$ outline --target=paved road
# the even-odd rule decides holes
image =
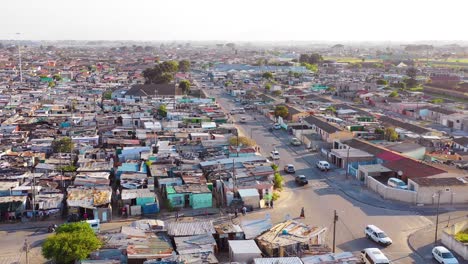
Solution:
[[[281,159],[278,163],[281,170],[284,165],[292,163],[296,166],[297,174],[305,174],[309,180],[309,185],[305,187],[296,187],[292,175],[285,175],[285,189],[282,193],[279,201],[275,204],[275,208],[269,211],[274,222],[283,220],[285,216],[289,215],[294,218],[299,216],[301,207],[305,208],[306,218],[302,221],[308,224],[327,227],[330,231],[329,240],[329,245],[333,245],[331,239],[333,212],[337,210],[339,217],[337,224],[336,239],[337,251],[358,251],[368,247],[380,247],[364,237],[363,231],[366,224],[375,224],[385,231],[393,240],[394,244],[382,250],[395,263],[431,263],[411,251],[407,241],[410,234],[422,228],[430,226],[432,222],[425,217],[411,211],[398,211],[380,208],[361,203],[350,199],[327,181],[325,177],[335,177],[337,172],[322,173],[312,165],[320,159],[320,155],[306,152],[303,147],[293,147],[288,144],[290,137],[285,131],[277,131],[269,132],[267,128],[273,123],[262,116],[251,113],[247,113],[241,116],[247,116],[251,119],[245,124],[236,123],[243,134],[249,136],[252,130],[252,137],[260,147],[263,155],[268,156],[269,152],[275,148],[280,152]],[[236,107],[229,95],[224,95],[221,90],[209,90],[208,92],[215,96],[226,111]],[[252,217],[266,213],[264,212],[252,213]]]

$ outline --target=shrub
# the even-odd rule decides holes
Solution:
[[[460,232],[455,235],[455,239],[462,243],[468,243],[468,229],[465,230]]]
[[[275,200],[279,199],[280,195],[279,192],[273,192],[272,199],[273,201],[277,201]]]
[[[279,165],[273,164],[271,166],[274,171],[277,172],[279,167],[277,166]]]
[[[281,190],[283,186],[283,178],[280,174],[279,172],[275,172],[274,177],[274,189]]]

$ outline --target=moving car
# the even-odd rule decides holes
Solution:
[[[292,164],[288,164],[284,166],[284,172],[287,173],[295,173],[295,166]]]
[[[281,129],[281,125],[276,123],[273,125],[273,128],[276,130],[280,130]]]
[[[246,123],[247,119],[246,117],[241,117],[239,122],[242,123]]]
[[[391,179],[390,177],[387,183],[388,186],[394,188],[407,190],[408,188],[407,184],[403,181],[397,178],[392,177]]]
[[[382,245],[387,246],[392,244],[392,240],[380,229],[377,226],[373,225],[367,225],[365,229],[365,236],[370,239]]]
[[[305,175],[299,175],[295,177],[295,182],[299,185],[304,185],[308,184],[308,181]]]
[[[330,170],[330,164],[326,161],[319,161],[316,163],[316,167],[322,171],[326,171]]]
[[[294,146],[299,146],[301,145],[301,141],[300,140],[296,138],[292,138],[290,141],[290,144]]]
[[[445,264],[456,264],[460,263],[458,261],[452,253],[446,248],[442,246],[437,246],[432,249],[432,254],[435,259],[440,263]]]
[[[280,159],[280,155],[278,151],[276,150],[274,150],[270,152],[270,157],[274,160],[278,160]]]
[[[377,248],[366,248],[361,252],[363,255],[363,257],[366,263],[375,264],[389,264],[390,262],[388,258]]]

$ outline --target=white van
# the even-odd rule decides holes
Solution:
[[[95,219],[93,220],[86,220],[87,224],[88,223],[95,233],[99,233],[100,231],[100,221],[99,219]]]
[[[362,252],[365,263],[372,264],[389,264],[390,262],[386,256],[377,248],[367,248],[362,251]]]

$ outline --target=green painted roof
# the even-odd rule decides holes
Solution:
[[[166,188],[167,194],[175,194],[176,192],[174,188],[172,187],[174,186],[167,186]]]

